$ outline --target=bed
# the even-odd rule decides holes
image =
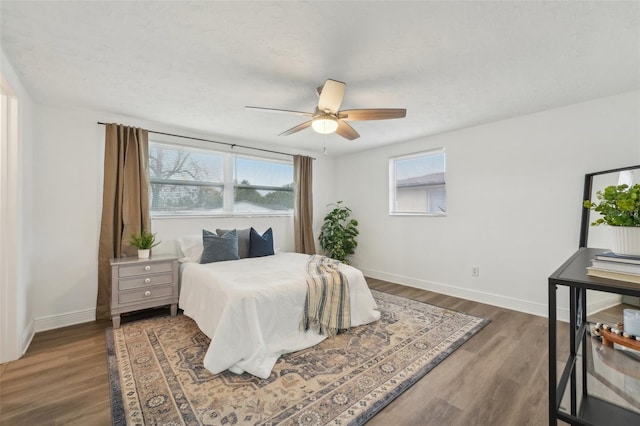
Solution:
[[[279,253],[269,256],[202,264],[191,262],[183,263],[181,267],[181,285],[179,305],[186,315],[192,318],[211,341],[204,359],[204,367],[216,374],[226,370],[239,374],[246,372],[263,379],[268,378],[275,363],[282,354],[301,350],[317,344],[327,337],[312,331],[302,332],[299,325],[306,297],[306,267],[309,255],[295,253]],[[355,327],[378,320],[380,316],[376,303],[361,272],[351,266],[340,264],[340,270],[348,278],[351,312],[351,326]]]

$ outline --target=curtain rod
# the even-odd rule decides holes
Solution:
[[[150,133],[181,138],[194,140],[226,145],[232,148],[236,147],[266,152],[277,154],[290,156],[294,156],[294,154],[265,149],[236,144],[229,143],[206,139],[181,135],[162,132],[150,130],[146,130]],[[97,124],[102,125],[107,125],[108,123],[101,122],[97,122]],[[317,158],[310,157],[314,160]]]

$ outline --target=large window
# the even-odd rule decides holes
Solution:
[[[402,156],[394,157],[389,160],[389,212],[393,215],[446,215],[445,159],[444,148]]]
[[[291,214],[293,210],[293,164],[289,161],[282,161],[175,145],[150,142],[149,151],[149,168],[151,188],[151,211],[154,216],[170,215],[251,214]]]

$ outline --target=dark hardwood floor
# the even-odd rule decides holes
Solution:
[[[369,421],[367,425],[548,425],[547,412],[547,322],[544,318],[368,278],[371,288],[490,319],[491,323]],[[99,321],[38,333],[23,358],[0,366],[0,425],[111,425],[111,419],[104,330],[111,322]],[[566,343],[568,327],[562,323],[559,339]]]

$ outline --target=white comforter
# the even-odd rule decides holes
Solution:
[[[280,253],[273,256],[260,257],[206,264],[186,263],[182,265],[181,289],[179,303],[185,314],[195,320],[199,327],[211,340],[204,362],[204,367],[216,374],[228,369],[239,374],[245,371],[260,378],[267,378],[279,357],[283,354],[311,347],[327,338],[312,331],[300,332],[299,325],[306,295],[306,265],[309,255],[293,253]],[[356,326],[379,320],[380,313],[361,272],[347,265],[340,265],[340,269],[347,277],[350,288],[351,314],[351,325]]]

